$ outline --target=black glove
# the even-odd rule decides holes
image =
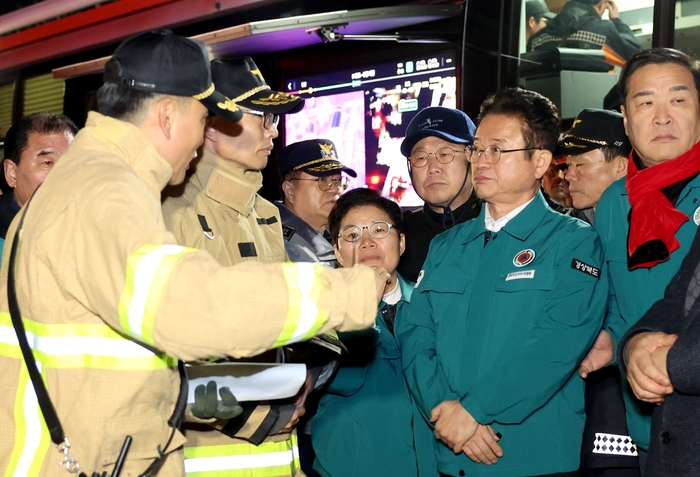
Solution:
[[[228,387],[222,387],[219,391],[221,399],[220,401],[217,396],[217,383],[213,380],[208,382],[206,388],[203,384],[195,387],[194,402],[191,407],[192,414],[198,418],[203,419],[216,418],[218,419],[229,420],[241,414],[243,410],[235,397],[231,392]]]

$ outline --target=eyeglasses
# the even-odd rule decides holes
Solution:
[[[317,182],[319,189],[324,192],[330,190],[333,185],[337,188],[339,192],[344,191],[348,186],[346,177],[338,177],[326,176],[312,179],[302,178],[291,178],[290,181],[296,181],[294,180],[305,181],[313,181]]]
[[[388,236],[392,228],[395,228],[395,226],[385,221],[375,221],[364,227],[354,224],[350,224],[344,227],[340,230],[339,237],[340,237],[349,242],[358,242],[362,236],[365,229],[368,231],[371,236],[377,239],[382,239]]]
[[[408,159],[412,166],[418,168],[425,167],[429,161],[430,155],[433,155],[438,162],[442,164],[449,164],[454,160],[455,154],[468,152],[467,150],[461,151],[445,146],[432,153],[423,152],[423,151],[412,154]]]
[[[489,146],[484,149],[475,146],[471,146],[468,159],[470,163],[475,164],[484,153],[485,160],[491,164],[496,164],[500,159],[502,154],[506,153],[523,151],[536,150],[541,148],[524,148],[507,150],[503,150],[497,146]]]
[[[244,114],[248,114],[263,117],[263,127],[266,129],[272,129],[273,125],[276,129],[280,120],[280,115],[269,112],[264,112],[252,110],[246,110],[240,109]]]

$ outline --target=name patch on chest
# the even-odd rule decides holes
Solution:
[[[571,266],[574,269],[592,276],[599,280],[600,277],[600,269],[587,264],[581,261],[576,259],[572,259]]]
[[[519,279],[530,279],[534,278],[535,274],[535,270],[525,270],[527,271],[523,271],[513,272],[507,275],[505,281],[507,281]]]

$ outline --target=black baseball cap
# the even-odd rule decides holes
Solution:
[[[105,66],[104,81],[147,92],[193,98],[203,103],[212,113],[234,122],[239,121],[243,115],[240,109],[220,92],[212,81],[212,77],[207,49],[202,42],[173,34],[169,29],[142,33],[127,39],[117,47],[112,57]]]
[[[596,149],[607,146],[620,148],[626,156],[631,152],[631,145],[625,131],[622,114],[615,111],[599,109],[583,109],[573,123],[572,127],[560,140],[554,154],[556,156],[581,154]]]
[[[228,97],[231,102],[249,109],[278,114],[288,114],[295,113],[303,109],[305,101],[301,97],[282,92],[273,91],[267,83],[254,61],[249,56],[228,61],[213,60],[211,64],[213,80],[219,90]]]
[[[413,148],[421,139],[431,136],[436,136],[453,143],[467,145],[473,144],[476,127],[468,115],[459,110],[443,107],[428,107],[419,112],[410,122],[407,128],[405,137],[400,148],[401,152],[405,157],[409,157]]]
[[[353,177],[357,177],[357,173],[352,169],[345,166],[339,161],[334,143],[326,139],[312,139],[291,144],[285,147],[279,154],[277,160],[279,176],[281,180],[291,171],[302,171],[317,177],[321,177],[344,172]]]
[[[549,20],[553,19],[557,15],[550,11],[546,3],[542,0],[527,0],[526,5],[526,19],[533,17],[543,17]]]

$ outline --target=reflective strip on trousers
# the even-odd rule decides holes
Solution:
[[[298,445],[296,434],[292,434],[290,439],[279,442],[265,442],[257,446],[248,443],[212,446],[192,447],[185,447],[185,470],[188,477],[287,477],[293,475],[295,469],[300,469]]]
[[[120,298],[119,309],[120,323],[126,333],[150,345],[154,344],[152,334],[153,324],[163,290],[170,274],[178,259],[187,253],[195,251],[195,249],[183,247],[178,245],[146,245],[127,257],[127,263],[125,287]]]
[[[165,355],[158,355],[136,342],[126,339],[106,324],[83,323],[65,324],[44,324],[23,318],[27,340],[33,352],[38,367],[44,377],[47,369],[73,369],[77,368],[125,371],[157,370],[176,366],[178,361]],[[14,423],[15,429],[14,444],[5,477],[25,477],[38,475],[50,445],[50,437],[38,404],[36,395],[25,366],[21,365],[18,380],[18,386],[14,401]],[[23,360],[17,336],[8,313],[2,312],[0,316],[0,356],[19,360]]]
[[[273,347],[283,346],[288,344],[306,340],[316,335],[329,318],[318,308],[318,302],[322,289],[322,283],[320,277],[325,267],[321,264],[303,263],[284,263],[282,267],[288,290],[288,311],[283,330]]]

